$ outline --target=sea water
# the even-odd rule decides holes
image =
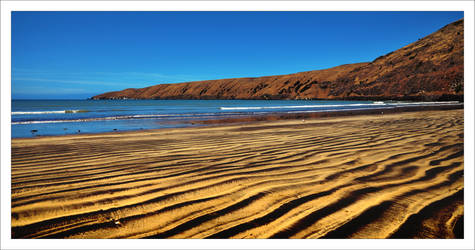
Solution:
[[[85,133],[94,133],[167,128],[193,126],[192,121],[200,120],[259,115],[274,113],[289,113],[335,111],[362,109],[374,109],[421,105],[439,105],[444,104],[451,105],[459,102],[412,102],[334,101],[312,100],[12,100],[11,121],[12,138],[52,135],[59,135]]]

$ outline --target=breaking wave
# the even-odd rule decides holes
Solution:
[[[83,113],[90,112],[87,110],[61,110],[59,111],[19,111],[11,112],[12,115],[33,115],[50,114],[58,114],[77,113]]]
[[[376,101],[372,103],[342,104],[318,105],[303,105],[281,106],[264,106],[242,107],[220,107],[220,110],[251,110],[274,109],[296,109],[319,108],[324,108],[345,107],[360,107],[369,106],[367,107],[376,106],[381,106],[390,105],[397,106],[420,105],[430,105],[453,104],[459,104],[459,101],[437,102],[388,102],[388,103],[380,101]]]

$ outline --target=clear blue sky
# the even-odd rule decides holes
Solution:
[[[100,93],[128,88],[139,88],[162,83],[172,83],[188,81],[283,74],[327,68],[343,64],[370,61],[379,56],[402,47],[437,30],[446,25],[463,17],[463,12],[12,12],[12,99],[65,99],[86,98]]]

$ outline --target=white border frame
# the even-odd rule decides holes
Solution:
[[[163,1],[159,2],[143,1],[77,1],[73,2],[49,1],[1,1],[1,128],[1,249],[86,249],[90,248],[99,249],[220,249],[241,249],[245,248],[260,249],[314,249],[318,248],[331,249],[383,249],[392,248],[431,249],[474,249],[474,127],[474,1],[390,1],[386,2],[366,1],[321,1],[317,2],[309,1],[230,1],[226,2],[208,1]],[[11,231],[10,223],[11,217],[10,211],[11,207],[10,193],[11,175],[10,171],[11,155],[11,129],[10,125],[11,97],[11,11],[69,11],[75,11],[260,11],[416,11],[464,11],[465,27],[465,76],[464,80],[465,106],[464,110],[465,138],[464,142],[465,150],[465,187],[464,213],[465,221],[465,239],[405,240],[359,240],[353,239],[345,240],[319,239],[291,240],[177,240],[172,239],[162,240],[54,240],[10,239]]]

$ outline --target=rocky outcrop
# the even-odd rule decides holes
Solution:
[[[258,99],[361,99],[380,100],[384,99],[405,100],[463,100],[464,44],[464,24],[463,19],[446,26],[439,30],[400,49],[379,57],[370,62],[343,65],[328,69],[303,72],[293,74],[250,78],[240,78],[200,81],[171,84],[161,84],[139,89],[127,89],[120,91],[105,93],[92,97],[92,99]]]

